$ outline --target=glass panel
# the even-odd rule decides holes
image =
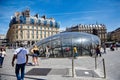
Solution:
[[[71,57],[73,52],[73,47],[76,46],[78,51],[78,56],[85,55],[91,55],[91,49],[92,49],[98,44],[100,44],[100,39],[96,36],[86,33],[76,32],[66,32],[58,34],[57,34],[53,36],[46,38],[35,44],[39,45],[37,46],[42,46],[44,48],[48,45],[50,48],[51,49],[50,53],[51,55],[49,56],[54,57]]]
[[[62,41],[62,55],[60,56],[67,57],[72,55],[71,52],[72,54],[71,49],[72,42],[71,44],[72,40],[71,39],[73,38],[63,38]]]
[[[61,54],[61,43],[59,39],[58,39],[51,41],[51,56],[54,57],[59,57]]]

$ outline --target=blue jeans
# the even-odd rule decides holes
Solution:
[[[16,64],[15,71],[17,79],[18,80],[24,80],[25,68],[25,63],[21,64]],[[20,75],[19,71],[20,72],[21,69],[21,77]]]
[[[1,57],[0,55],[0,66],[2,66],[3,65],[4,57]]]
[[[74,53],[74,57],[75,59],[78,55],[78,53]]]

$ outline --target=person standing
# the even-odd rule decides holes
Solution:
[[[104,53],[106,53],[106,45],[107,44],[103,43],[101,48],[101,52]]]
[[[12,67],[14,67],[14,63],[16,59],[15,73],[17,78],[17,80],[24,80],[25,68],[25,66],[28,62],[28,52],[23,46],[23,44],[20,44],[20,48],[17,48],[14,53],[12,60]],[[20,73],[20,69],[21,71],[21,76]]]
[[[100,46],[98,45],[97,44],[96,50],[97,57],[99,53],[100,57],[101,57]]]
[[[6,57],[6,52],[4,48],[1,48],[0,53],[0,68],[2,68],[3,62],[4,60],[5,55]]]
[[[49,58],[50,52],[49,53],[50,49],[49,46],[46,46],[46,47],[45,51],[46,49],[45,55],[46,53],[46,58]]]
[[[105,42],[103,46],[104,52],[105,54],[106,52],[106,46]]]
[[[75,45],[73,49],[74,57],[75,59],[78,54],[78,52],[76,47]]]
[[[36,45],[32,48],[34,49],[31,49],[33,61],[33,63],[31,64],[35,65],[39,65],[38,58],[38,57],[40,53],[39,54],[39,49]]]

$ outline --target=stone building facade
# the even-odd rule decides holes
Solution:
[[[46,16],[41,16],[41,17],[37,14],[33,16],[30,16],[30,10],[28,9],[24,10],[26,11],[20,12],[16,12],[14,16],[11,19],[9,26],[9,28],[7,33],[7,37],[9,45],[13,46],[17,46],[21,43],[23,43],[28,46],[32,45],[38,41],[50,36],[55,34],[59,33],[59,30],[60,26],[58,22],[57,21],[56,22],[54,18],[46,18]]]
[[[120,42],[120,28],[117,28],[117,29],[111,32],[110,35],[111,40],[116,42]]]
[[[105,42],[106,42],[107,38],[107,30],[105,25],[103,24],[99,24],[95,23],[97,24],[88,24],[90,25],[82,24],[76,25],[69,28],[66,28],[66,31],[71,32],[84,32],[97,35],[99,37],[100,37],[102,43]]]

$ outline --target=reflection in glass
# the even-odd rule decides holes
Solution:
[[[72,57],[73,53],[73,47],[76,46],[78,51],[78,56],[81,56],[88,55],[92,56],[94,54],[90,51],[92,50],[99,44],[100,46],[100,41],[99,37],[96,36],[91,34],[80,32],[63,32],[58,34],[57,34],[49,37],[42,40],[41,40],[34,45],[37,45],[38,47],[42,47],[44,51],[40,54],[45,54],[45,47],[48,46],[50,47],[50,57]],[[40,55],[43,56],[45,55]]]

